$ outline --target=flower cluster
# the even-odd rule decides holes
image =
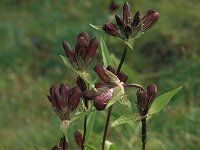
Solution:
[[[156,12],[158,11],[152,9],[147,11],[143,18],[140,17],[140,13],[138,10],[135,14],[133,20],[131,18],[131,13],[129,4],[126,1],[123,7],[123,20],[119,15],[115,15],[116,24],[112,23],[109,22],[104,24],[103,29],[104,31],[110,35],[115,36],[117,36],[125,40],[136,37],[138,34],[139,33],[144,32],[152,27],[159,18],[159,12]]]
[[[157,92],[157,88],[155,84],[151,84],[147,86],[147,90],[146,91],[142,90],[139,90],[137,93],[137,107],[139,111],[141,117],[142,116],[146,116],[156,96]]]
[[[67,85],[63,84],[62,83],[59,87],[55,85],[51,86],[50,91],[49,89],[50,94],[51,95],[47,96],[53,107],[53,109],[58,116],[59,116],[61,120],[69,120],[71,112],[73,112],[78,106],[80,102],[81,94],[82,94],[81,89],[77,86],[73,88],[70,89]]]
[[[106,106],[109,101],[113,95],[113,90],[115,86],[118,86],[118,84],[123,84],[124,83],[128,80],[128,77],[126,73],[122,72],[116,73],[116,69],[112,66],[108,66],[107,68],[103,68],[105,67],[101,64],[97,64],[94,69],[95,71],[98,75],[102,82],[98,82],[95,84],[96,92],[95,90],[91,90],[84,93],[84,95],[86,98],[94,100],[94,105],[96,109],[100,111],[105,109]],[[122,83],[116,83],[112,81],[111,77],[107,74],[108,72],[108,71],[112,74],[116,74],[116,75],[119,80]]]
[[[72,50],[68,42],[64,41],[63,43],[63,47],[65,51],[66,55],[69,60],[71,64],[76,70],[80,71],[84,71],[87,67],[91,61],[92,59],[95,55],[97,49],[99,45],[99,43],[96,37],[95,37],[90,40],[89,37],[88,33],[84,32],[80,33],[79,33],[77,37],[77,43],[75,47],[75,52]]]

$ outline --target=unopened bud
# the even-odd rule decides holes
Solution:
[[[127,24],[131,23],[130,22],[130,16],[131,12],[130,11],[130,7],[128,3],[129,2],[125,2],[123,8],[123,21]]]
[[[74,134],[74,137],[76,142],[79,147],[83,146],[82,145],[83,138],[81,132],[77,130],[76,130]]]
[[[106,23],[105,25],[104,23],[103,29],[105,32],[113,36],[117,36],[121,35],[121,32],[119,28],[117,28],[117,26],[115,24],[111,23]]]

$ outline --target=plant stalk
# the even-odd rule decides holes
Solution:
[[[146,117],[141,119],[142,125],[142,150],[145,150],[145,146],[147,141],[146,136],[147,138],[147,128]]]
[[[86,137],[87,129],[87,114],[84,118],[84,128],[83,139],[82,143],[81,150],[85,150],[85,144],[84,146]]]
[[[105,143],[107,135],[108,128],[111,114],[112,112],[113,106],[114,105],[110,106],[108,112],[105,125],[104,130],[103,138],[102,145],[102,150],[105,150]],[[116,74],[118,74],[120,71],[125,59],[127,53],[128,47],[127,45],[126,45],[123,52],[120,62],[118,66]]]

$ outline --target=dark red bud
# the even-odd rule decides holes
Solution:
[[[129,24],[130,22],[130,18],[131,20],[130,16],[131,12],[130,11],[130,7],[128,3],[129,2],[125,2],[123,8],[123,22],[124,20],[126,24]]]
[[[147,92],[149,99],[149,105],[153,102],[157,94],[157,88],[155,84],[151,84],[147,86]]]
[[[117,27],[115,24],[111,23],[106,23],[105,25],[104,23],[103,29],[106,33],[111,35],[114,36],[119,36],[121,33],[120,29],[118,28]]]
[[[78,39],[83,38],[88,44],[89,42],[89,37],[88,33],[84,32],[82,32],[78,34],[77,37],[77,42],[78,40]]]
[[[79,147],[83,146],[82,145],[83,138],[81,132],[77,130],[76,130],[74,134],[74,137],[76,142]]]
[[[109,11],[112,12],[113,12],[118,9],[119,5],[113,0],[112,0],[109,6]]]
[[[68,100],[68,106],[69,110],[73,111],[74,110],[77,108],[80,102],[81,94],[82,94],[81,90],[78,86],[73,88],[72,87],[71,92],[70,90],[68,97],[69,95]]]
[[[54,150],[64,150],[62,148],[56,145],[51,149]]]
[[[138,91],[137,94],[137,107],[139,111],[140,115],[146,115],[147,111],[146,113],[146,109],[148,105],[148,96],[146,91]]]
[[[67,43],[69,42],[64,41],[63,43],[63,47],[65,51],[67,58],[71,60],[72,61],[76,60],[75,59],[75,54],[72,50],[69,44]]]
[[[141,12],[137,11],[134,17],[134,19],[132,23],[132,27],[135,27],[139,24],[140,20],[140,13]]]
[[[109,65],[106,69],[114,74],[115,74],[116,70],[113,66]]]
[[[147,11],[145,16],[146,16],[144,21],[143,24],[144,24],[143,29],[145,31],[152,27],[155,23],[155,22],[159,20],[159,16],[161,16],[158,14],[160,13],[154,10],[150,10],[148,11]]]
[[[99,44],[99,42],[97,38],[96,37],[94,38],[90,41],[89,45],[86,50],[86,59],[89,59],[87,58],[91,59],[95,56],[97,48],[98,48]]]
[[[99,77],[102,81],[107,82],[110,80],[107,74],[106,74],[104,66],[101,64],[97,64],[94,69],[96,73],[97,73]]]
[[[113,89],[110,89],[102,93],[94,98],[94,105],[97,110],[100,111],[104,110],[108,102],[112,96],[113,92]]]
[[[62,149],[63,150],[68,150],[68,141],[67,143],[66,139],[64,135],[60,140],[60,144],[59,145]]]
[[[67,85],[63,84],[61,84],[59,88],[59,92],[64,102],[68,101],[67,100],[67,94],[69,90],[69,87]]]
[[[123,28],[125,25],[124,21],[123,21],[119,15],[115,15],[115,19],[117,24],[120,28]]]
[[[132,29],[130,25],[126,25],[124,29],[124,30],[127,35],[131,35],[132,33]]]
[[[128,75],[124,72],[121,72],[117,74],[117,76],[121,82],[125,83],[128,79]]]

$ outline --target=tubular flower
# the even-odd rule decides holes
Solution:
[[[116,24],[112,23],[105,23],[103,27],[103,30],[108,34],[112,36],[117,36],[125,40],[129,39],[130,38],[135,38],[139,33],[144,32],[151,28],[159,18],[159,12],[156,12],[158,11],[152,9],[147,11],[143,18],[140,17],[140,13],[138,10],[135,14],[133,20],[131,18],[131,13],[129,4],[126,2],[125,1],[123,8],[123,17],[122,19],[119,15],[115,15]]]
[[[67,143],[66,139],[64,135],[60,140],[60,141],[59,145],[55,145],[52,149],[53,150],[68,150],[68,141]]]
[[[157,92],[157,88],[155,84],[151,84],[147,86],[147,90],[146,91],[142,90],[139,90],[137,93],[137,107],[141,116],[146,116],[151,106],[151,105],[156,97]]]
[[[118,9],[119,7],[119,6],[116,2],[115,0],[111,0],[109,7],[109,11],[112,13]]]
[[[80,98],[82,93],[80,88],[77,86],[73,88],[70,89],[67,85],[61,84],[59,87],[55,85],[52,85],[49,91],[50,93],[51,94],[47,96],[52,105],[54,112],[59,116],[61,120],[69,120],[71,112],[73,112],[78,106],[80,102]]]
[[[107,73],[107,71],[112,72],[110,73],[115,74],[116,70],[114,67],[110,66],[109,65],[106,69],[102,64],[97,64],[94,69],[96,73],[97,73],[99,77],[102,81],[103,82],[97,82],[95,85],[96,91],[94,90],[87,91],[82,95],[88,99],[94,100],[94,105],[96,109],[100,111],[105,109],[106,106],[110,99],[112,98],[114,89],[117,86],[122,85],[127,81],[128,77],[126,73],[121,72],[116,75],[119,81],[119,83],[115,82],[113,82],[113,80]]]
[[[66,55],[69,60],[71,64],[76,70],[81,71],[85,70],[91,61],[94,56],[95,56],[97,48],[98,48],[99,44],[99,43],[96,37],[92,38],[90,41],[89,36],[86,32],[81,32],[83,33],[79,33],[77,37],[77,42],[75,48],[75,52],[72,50],[68,42],[64,41],[63,43],[63,47],[65,51]]]
[[[74,136],[76,143],[79,147],[81,147],[83,139],[82,133],[80,131],[76,130],[74,134]]]

